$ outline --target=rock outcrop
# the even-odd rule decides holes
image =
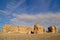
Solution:
[[[22,33],[31,34],[31,31],[34,30],[30,27],[26,26],[19,26],[18,29],[19,33]]]
[[[9,33],[22,33],[31,34],[31,31],[33,31],[33,28],[32,27],[24,26],[17,26],[6,24],[5,24],[2,30],[2,32]]]
[[[37,34],[45,33],[46,31],[46,30],[42,25],[36,24],[34,26],[34,33]]]
[[[9,33],[18,33],[31,34],[41,34],[46,33],[46,30],[44,26],[37,24],[34,25],[34,27],[24,26],[17,26],[6,24],[5,24],[2,29],[2,32]],[[54,33],[58,32],[58,30],[56,26],[52,26],[48,27],[48,32],[50,32]]]
[[[56,26],[55,25],[53,26],[48,27],[48,32],[50,32],[54,33],[58,32],[58,30]]]
[[[12,33],[13,32],[18,32],[18,30],[17,26],[6,24],[5,24],[2,30],[2,32]]]

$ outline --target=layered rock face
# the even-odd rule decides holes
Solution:
[[[2,32],[9,33],[18,33],[31,34],[41,34],[46,33],[46,30],[44,26],[37,24],[34,25],[34,27],[24,26],[17,26],[6,24],[3,26]],[[50,32],[54,33],[58,32],[58,30],[56,26],[52,26],[48,27],[48,32]]]
[[[12,33],[13,32],[18,32],[18,30],[17,26],[6,24],[5,24],[2,30],[2,32]]]
[[[46,32],[46,29],[42,26],[38,24],[35,24],[34,27],[34,33],[39,34]]]
[[[54,33],[58,32],[58,30],[56,26],[55,25],[53,26],[48,27],[48,32],[50,32]]]
[[[31,31],[34,29],[32,27],[24,26],[17,26],[6,24],[5,24],[2,30],[2,32],[9,33],[24,33],[31,34]]]
[[[21,33],[31,34],[31,32],[33,29],[33,28],[26,26],[19,26],[18,28],[18,32]]]

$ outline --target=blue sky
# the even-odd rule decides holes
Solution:
[[[48,27],[52,25],[54,25],[58,26],[59,29],[60,27],[60,0],[0,0],[0,30],[4,24],[8,24],[19,25],[23,25],[32,26],[36,23],[38,23],[46,27]]]

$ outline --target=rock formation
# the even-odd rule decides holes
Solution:
[[[5,24],[2,29],[2,32],[9,33],[18,33],[31,34],[39,34],[47,32],[46,31],[45,27],[41,25],[37,24],[34,25],[34,27],[24,26],[17,26],[6,24]],[[58,30],[56,26],[52,26],[48,27],[48,32],[50,32],[54,33],[58,32]]]
[[[48,27],[48,32],[50,32],[54,33],[58,32],[58,30],[56,26],[55,25],[53,26]]]
[[[31,34],[31,31],[34,30],[30,27],[26,26],[19,26],[18,29],[19,33],[22,33]]]
[[[9,33],[26,33],[31,34],[31,31],[33,31],[33,28],[26,26],[17,26],[6,24],[3,26],[2,32]]]
[[[5,24],[2,30],[2,32],[6,32],[9,33],[14,32],[18,32],[18,28],[17,27],[13,25]]]
[[[42,26],[38,24],[35,24],[34,27],[34,33],[36,34],[40,34],[46,32],[46,29]]]

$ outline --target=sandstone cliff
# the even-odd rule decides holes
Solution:
[[[34,25],[34,27],[24,26],[17,26],[6,24],[5,24],[2,29],[2,32],[7,33],[18,33],[31,34],[39,34],[46,33],[46,30],[44,26],[37,24]],[[50,32],[54,33],[58,32],[58,30],[56,26],[52,26],[48,27],[48,32]]]
[[[26,26],[16,26],[12,25],[6,24],[3,26],[2,32],[9,33],[29,33],[30,34],[33,29],[32,27]]]

